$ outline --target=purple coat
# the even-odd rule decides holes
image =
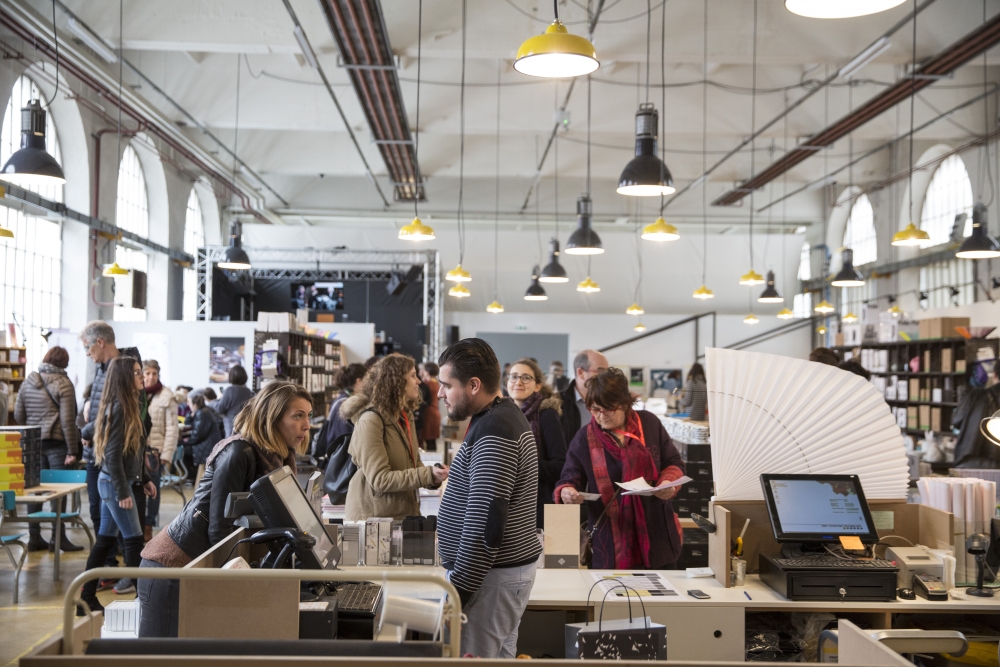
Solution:
[[[645,514],[647,531],[650,543],[649,563],[651,569],[666,569],[679,559],[683,540],[678,521],[672,507],[672,502],[650,496],[641,498]],[[565,464],[555,491],[555,501],[559,502],[560,487],[568,485],[582,492],[599,493],[591,461],[587,428],[580,429],[570,443]],[[656,470],[662,473],[668,467],[676,467],[683,473],[686,467],[679,452],[657,417],[649,412],[640,409],[637,413],[640,419],[647,447],[651,453]],[[612,569],[616,567],[614,555],[613,533],[608,517],[604,517],[593,536],[592,543],[593,558],[590,567],[594,569]],[[593,524],[604,512],[604,502],[598,501],[585,501],[588,512],[588,528],[593,530]],[[622,463],[609,455],[606,459],[609,477],[613,483],[622,481]]]

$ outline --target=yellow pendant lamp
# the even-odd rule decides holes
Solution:
[[[704,300],[714,298],[714,292],[708,288],[704,284],[692,293],[693,298],[700,299]]]
[[[629,306],[626,310],[626,314],[631,315],[641,315],[645,312],[643,308],[637,303],[633,303],[633,304]]]
[[[757,324],[760,320],[751,312],[744,318],[743,322],[750,325]]]
[[[449,296],[460,298],[466,298],[471,296],[471,292],[461,283],[459,283],[449,289]]]
[[[470,272],[467,272],[460,264],[454,269],[448,271],[445,277],[446,280],[454,282],[469,282],[472,280]]]
[[[824,299],[820,303],[815,306],[814,310],[819,313],[823,314],[827,314],[835,311],[835,307],[831,303]]]
[[[643,323],[639,322],[633,327],[634,331],[638,332],[642,332],[646,331],[647,328]]]
[[[12,230],[0,226],[0,238],[14,238],[14,234]]]
[[[600,292],[601,289],[599,285],[588,276],[585,280],[578,283],[577,291],[590,294]]]
[[[859,318],[851,312],[849,312],[841,318],[843,323],[847,323],[849,324],[857,322]]]
[[[598,69],[600,65],[593,44],[584,37],[570,34],[565,26],[556,15],[554,20],[541,35],[532,36],[523,42],[518,50],[513,65],[515,70],[527,75],[545,78],[566,78],[586,75]]]
[[[401,240],[417,241],[434,240],[436,236],[433,228],[424,224],[419,217],[415,217],[411,223],[400,228],[397,238]]]
[[[487,306],[486,312],[496,314],[504,312],[504,307],[496,299],[492,303]]]
[[[784,308],[777,313],[777,318],[785,320],[786,319],[791,319],[795,317],[793,311],[787,308]]]
[[[739,282],[740,285],[749,286],[753,286],[761,284],[765,282],[763,277],[751,268],[750,271],[742,276]]]
[[[897,305],[893,304],[887,311],[889,313],[894,317],[898,318],[904,311]]]
[[[895,246],[918,246],[930,240],[929,234],[925,231],[916,227],[912,221],[911,221],[904,230],[894,233],[891,244]]]
[[[821,325],[816,329],[817,333],[822,334],[820,335],[825,335],[828,331],[825,325]]]
[[[122,268],[116,261],[113,264],[105,267],[102,273],[104,277],[124,276],[129,274],[129,270]]]
[[[642,239],[658,242],[664,242],[678,240],[680,236],[676,227],[671,224],[667,223],[663,217],[658,217],[655,222],[644,227],[641,236]]]

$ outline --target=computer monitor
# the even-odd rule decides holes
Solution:
[[[290,467],[285,466],[260,478],[251,485],[251,498],[257,513],[266,528],[296,528],[316,538],[315,544],[310,550],[297,553],[304,567],[310,569],[335,569],[340,558],[340,553],[334,542],[330,539],[319,517],[309,502]]]
[[[878,535],[858,477],[854,475],[790,474],[761,474],[761,481],[775,540],[780,543],[838,543],[841,536],[857,536],[865,545],[878,543]]]

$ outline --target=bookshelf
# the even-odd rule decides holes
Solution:
[[[950,434],[952,415],[968,390],[972,372],[981,348],[989,348],[995,358],[1000,350],[1000,339],[941,338],[885,343],[864,343],[858,346],[837,346],[833,348],[843,360],[847,354],[853,354],[872,375],[872,383],[881,390],[902,431],[912,435],[922,435],[927,430]],[[917,359],[915,371],[911,363]]]
[[[14,410],[18,391],[27,374],[26,365],[26,347],[0,346],[0,382],[7,383],[11,389],[8,393],[8,413],[12,414]],[[13,419],[8,419],[7,423],[12,423]]]
[[[314,417],[326,417],[333,397],[333,385],[336,371],[344,364],[343,351],[340,341],[327,339],[319,336],[313,336],[298,332],[270,332],[254,331],[254,354],[262,351],[265,341],[276,339],[278,343],[278,350],[284,360],[285,373],[277,378],[291,381],[304,387],[313,395]],[[258,377],[255,372],[253,380],[254,391],[259,390],[266,378]]]

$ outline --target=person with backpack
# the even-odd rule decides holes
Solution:
[[[349,454],[357,469],[350,481],[346,500],[345,519],[351,521],[364,520],[371,517],[401,518],[420,514],[418,488],[439,486],[448,476],[448,467],[425,467],[419,456],[419,442],[412,413],[420,400],[419,381],[413,359],[402,354],[394,353],[379,360],[368,372],[358,394],[348,399],[341,408],[340,415],[354,423],[355,429],[350,439]]]
[[[214,446],[224,438],[223,431],[223,419],[215,410],[207,405],[206,396],[199,390],[188,395],[188,404],[192,411],[191,422],[191,432],[185,444],[191,449],[193,462],[198,466],[198,470],[194,486],[196,489],[205,472],[205,464]]]
[[[331,406],[329,413],[320,431],[314,440],[312,454],[318,461],[326,461],[336,448],[345,442],[344,436],[349,437],[354,428],[353,424],[340,416],[340,409],[344,402],[359,391],[367,370],[362,364],[352,363],[342,369],[335,379],[335,389],[339,390]]]

